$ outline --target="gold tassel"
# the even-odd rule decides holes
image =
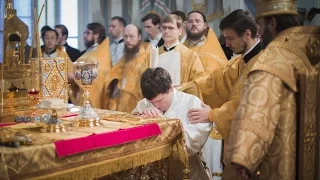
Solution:
[[[168,144],[159,147],[124,156],[99,162],[93,164],[89,164],[79,167],[57,172],[49,175],[45,175],[40,177],[34,177],[29,179],[37,179],[58,180],[62,180],[77,179],[80,177],[83,179],[90,179],[102,177],[115,173],[119,172],[150,163],[166,158],[170,156],[172,151],[172,144]]]

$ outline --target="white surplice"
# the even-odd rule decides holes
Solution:
[[[176,118],[180,119],[183,125],[185,135],[186,139],[186,143],[189,159],[189,167],[190,171],[189,178],[191,180],[205,180],[209,179],[203,165],[202,161],[203,159],[201,151],[204,145],[208,138],[213,125],[212,122],[208,123],[204,123],[192,124],[190,123],[188,118],[187,113],[189,109],[197,108],[201,108],[201,101],[198,97],[178,91],[175,88],[173,94],[174,92],[172,103],[168,110],[162,115],[165,117]],[[142,113],[145,109],[154,106],[145,98],[138,103],[136,107],[131,113]]]
[[[205,162],[206,162],[208,167],[211,169],[212,173],[222,173],[223,171],[223,166],[221,162],[222,150],[223,144],[222,140],[217,140],[210,137],[209,137],[203,148],[203,153]],[[212,179],[215,180],[221,180],[222,178],[218,176],[213,176]]]

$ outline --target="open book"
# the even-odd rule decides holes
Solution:
[[[158,47],[151,47],[150,58],[150,66],[154,68],[157,67],[161,67],[167,70],[169,73],[171,77],[173,86],[177,86],[181,85],[181,76],[180,78],[181,72],[181,65],[180,52],[175,51],[173,50],[159,55],[159,52]]]

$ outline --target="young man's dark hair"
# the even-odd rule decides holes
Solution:
[[[143,17],[141,21],[144,22],[150,19],[151,19],[153,25],[155,25],[160,24],[161,20],[161,18],[158,14],[154,13],[148,13],[147,15]]]
[[[49,30],[52,29],[50,26],[46,25],[42,27],[41,30],[41,38],[42,36],[42,35],[45,30]]]
[[[106,37],[106,31],[104,26],[99,23],[93,22],[95,23],[90,23],[87,25],[87,29],[92,30],[93,32],[93,34],[99,34],[98,43],[101,44]]]
[[[185,13],[181,11],[175,11],[170,13],[173,14],[181,18],[183,20],[181,21],[186,21],[187,19]]]
[[[62,36],[66,35],[66,40],[68,37],[68,29],[66,28],[67,27],[61,24],[57,24],[56,26],[55,24],[55,28],[57,28],[61,29]]]
[[[189,15],[193,13],[197,13],[201,15],[203,17],[203,21],[206,23],[207,22],[206,19],[205,15],[201,12],[197,10],[192,10],[194,11],[189,12],[187,18],[188,20]]]
[[[154,99],[157,95],[162,94],[168,93],[170,88],[172,85],[172,81],[169,73],[164,69],[160,67],[156,67],[158,68],[148,68],[142,75],[140,82],[141,90],[142,90],[142,94],[146,99],[150,100]]]
[[[49,28],[51,29],[49,29],[47,28],[43,30],[42,33],[41,38],[43,39],[45,35],[46,32],[51,31],[55,32],[57,39],[58,37],[58,32],[54,29]]]
[[[251,32],[251,37],[254,38],[256,37],[257,31],[257,25],[255,20],[253,16],[247,11],[241,10],[243,9],[239,9],[232,12],[227,16],[221,20],[219,27],[220,30],[222,31],[226,29],[232,29],[239,35],[237,36],[241,36],[248,30],[252,31]]]
[[[126,26],[126,22],[125,21],[122,17],[118,16],[115,16],[110,19],[112,20],[117,20],[121,23],[119,24],[122,24],[124,28]]]
[[[166,23],[174,23],[174,21],[175,21],[178,28],[181,28],[182,24],[180,23],[175,19],[170,16],[168,16],[164,17],[161,21],[161,24]]]

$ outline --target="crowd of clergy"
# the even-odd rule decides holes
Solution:
[[[176,11],[162,18],[157,13],[150,13],[141,19],[142,29],[133,24],[126,24],[124,18],[117,16],[110,19],[108,38],[105,28],[99,23],[89,23],[83,35],[86,50],[82,52],[67,45],[68,31],[64,25],[56,25],[54,29],[43,27],[41,34],[44,44],[42,48],[44,57],[65,57],[64,52],[69,57],[68,72],[70,102],[76,105],[83,105],[83,90],[74,83],[73,78],[72,61],[99,61],[99,73],[97,81],[90,89],[90,103],[95,108],[113,110],[144,115],[150,117],[164,116],[179,118],[183,124],[189,158],[189,179],[219,179],[223,176],[227,179],[249,179],[255,177],[259,179],[295,179],[296,174],[278,170],[280,159],[288,160],[281,163],[295,163],[295,153],[288,153],[286,145],[291,142],[282,139],[290,127],[278,127],[290,118],[296,118],[295,95],[299,90],[297,83],[297,73],[310,70],[307,65],[319,67],[319,60],[315,63],[307,63],[309,56],[306,47],[307,40],[300,39],[299,43],[295,42],[298,32],[308,39],[314,36],[319,39],[319,27],[302,27],[296,11],[286,8],[276,10],[264,9],[258,6],[266,6],[268,1],[256,0],[257,16],[255,17],[247,11],[240,9],[233,11],[222,19],[219,27],[225,43],[221,44],[212,28],[208,26],[205,15],[199,11],[192,11],[186,14],[180,11]],[[169,57],[171,61],[180,61],[179,65],[165,64],[159,69],[151,59],[156,48],[157,57]],[[143,31],[147,34],[147,39],[142,39]],[[285,3],[291,4],[297,2],[285,0]],[[179,74],[171,73],[174,68]],[[169,56],[163,56],[167,53],[173,53]],[[285,142],[280,146],[278,141]],[[179,82],[175,82],[178,76]],[[295,165],[289,167],[295,169]]]

